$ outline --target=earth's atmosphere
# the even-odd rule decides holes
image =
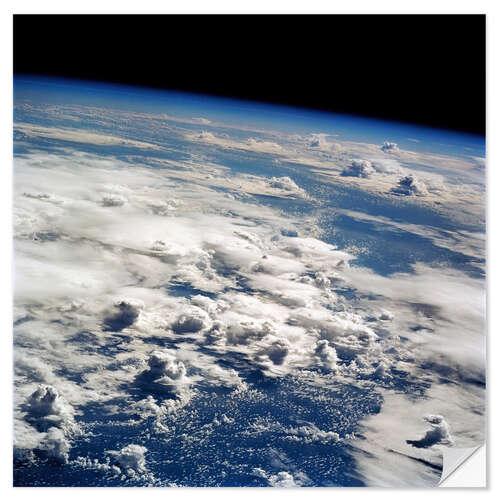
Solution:
[[[14,107],[14,221],[15,255],[14,353],[15,378],[14,485],[29,486],[432,486],[440,481],[443,448],[476,446],[484,440],[485,350],[485,167],[484,138],[393,123],[192,95],[70,81],[16,77]]]

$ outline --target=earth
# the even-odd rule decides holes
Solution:
[[[485,381],[485,143],[483,137],[348,116],[202,96],[84,82],[15,77],[13,214],[15,253],[14,331],[14,485],[21,486],[434,486],[440,481],[446,449],[476,446],[484,441]]]

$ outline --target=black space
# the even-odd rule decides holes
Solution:
[[[200,16],[156,15],[110,16],[14,15],[14,72],[105,81],[258,100],[402,121],[481,134],[485,134],[485,15],[453,15],[429,16],[411,15],[329,16]]]

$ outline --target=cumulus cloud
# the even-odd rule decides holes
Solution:
[[[157,404],[157,400],[151,395],[148,395],[147,397],[136,402],[133,405],[134,410],[136,410],[142,414],[140,415],[145,415],[149,417],[152,416],[160,416],[164,411],[161,405]]]
[[[300,479],[296,478],[290,473],[286,471],[281,471],[276,474],[267,473],[263,469],[259,468],[254,468],[253,472],[256,476],[264,479],[268,482],[269,486],[276,487],[286,488],[291,487],[297,487],[302,485],[302,481]]]
[[[274,475],[269,476],[268,480],[270,485],[274,487],[295,487],[300,485],[295,482],[293,475],[285,471],[281,471]]]
[[[390,190],[394,195],[408,196],[424,196],[428,194],[428,190],[426,184],[414,175],[412,174],[407,175],[407,176],[400,178],[396,186]]]
[[[314,282],[316,286],[325,290],[329,290],[331,288],[332,284],[331,277],[327,276],[325,272],[320,271],[316,273],[315,272],[314,281]],[[337,277],[336,273],[332,273],[333,275],[333,279]]]
[[[246,435],[261,435],[268,434],[286,441],[298,442],[302,444],[319,444],[328,446],[336,444],[341,440],[340,436],[337,432],[321,430],[317,426],[310,422],[303,422],[302,425],[292,426],[287,426],[277,421],[270,421],[266,419],[259,420],[252,422],[246,431]]]
[[[182,311],[172,324],[171,327],[174,332],[179,334],[194,333],[208,329],[211,325],[211,321],[207,312],[199,307],[195,306],[187,307],[183,312]]]
[[[371,176],[376,171],[373,167],[371,162],[366,160],[361,160],[353,159],[351,164],[345,167],[340,175],[347,177],[359,177],[366,178]]]
[[[115,302],[113,309],[110,315],[105,318],[104,323],[104,330],[118,332],[134,324],[139,316],[140,312],[144,307],[144,303],[140,300],[128,299],[122,299]]]
[[[14,457],[18,460],[25,461],[34,459],[34,452],[64,463],[68,461],[69,453],[71,446],[71,438],[75,437],[80,431],[79,427],[74,420],[74,412],[72,407],[61,397],[56,389],[49,385],[40,385],[19,408],[24,416],[24,422],[17,420],[15,424],[14,447]]]
[[[325,142],[323,138],[321,137],[312,137],[314,138],[310,141],[309,146],[313,148],[319,148],[325,144]]]
[[[394,318],[394,314],[389,311],[385,310],[382,310],[379,315],[379,319],[383,321],[392,321]]]
[[[176,380],[184,378],[186,374],[186,369],[183,363],[175,359],[173,356],[166,352],[157,351],[153,351],[148,360],[149,369],[147,373],[155,380],[157,380],[166,377],[171,380]]]
[[[274,334],[267,334],[259,344],[260,348],[257,352],[254,359],[254,363],[262,369],[267,374],[273,376],[277,373],[279,374],[282,372],[273,370],[276,367],[280,367],[284,365],[291,349],[291,345],[287,338],[278,336]]]
[[[259,140],[251,138],[247,140],[247,142],[249,149],[259,152],[278,153],[282,153],[283,149],[279,144],[269,141]]]
[[[137,377],[136,381],[147,390],[153,392],[176,394],[187,390],[191,382],[187,376],[187,370],[185,364],[167,351],[162,351],[156,350],[151,352],[147,361],[148,368]]]
[[[74,427],[73,411],[70,405],[64,401],[55,388],[49,385],[42,385],[31,394],[21,408],[25,413],[25,420],[36,427],[39,431],[46,431],[52,427],[62,428],[69,431]]]
[[[294,181],[290,178],[290,177],[287,176],[283,177],[273,177],[269,179],[269,185],[274,188],[289,190],[293,191],[298,189],[298,187]]]
[[[365,324],[360,316],[354,313],[344,312],[332,313],[325,310],[317,310],[313,311],[305,309],[297,310],[292,316],[292,324],[297,324],[318,332],[321,338],[330,342],[335,348],[337,353],[342,357],[350,359],[370,349],[378,336],[370,327]]]
[[[305,198],[308,198],[306,191],[298,186],[291,178],[287,176],[281,177],[273,177],[266,179],[266,183],[268,187],[281,193],[292,195]]]
[[[203,295],[194,295],[191,299],[191,304],[198,307],[202,309],[209,314],[214,315],[219,311],[220,305],[217,301]]]
[[[105,207],[117,207],[122,206],[126,203],[126,199],[124,196],[116,195],[107,195],[109,196],[104,196],[102,199],[102,205]]]
[[[282,365],[289,351],[290,347],[289,341],[285,338],[277,338],[271,342],[266,350],[267,355],[272,362],[277,365]]]
[[[402,174],[406,171],[401,165],[399,161],[394,158],[384,157],[378,156],[371,158],[371,164],[375,171],[384,174]]]
[[[148,451],[146,447],[135,444],[130,444],[117,451],[112,450],[107,452],[112,458],[116,466],[125,474],[129,476],[133,476],[144,473],[147,470],[145,454]]]
[[[438,444],[451,445],[454,443],[451,435],[449,426],[443,416],[439,415],[427,415],[422,419],[430,425],[430,427],[422,438],[415,440],[407,440],[406,442],[416,448],[427,448]]]
[[[318,429],[314,424],[309,424],[296,427],[285,428],[285,433],[293,439],[296,439],[307,444],[315,443],[328,444],[336,444],[340,439],[339,434],[333,431],[325,431]]]
[[[308,144],[309,148],[316,149],[322,151],[335,151],[341,148],[338,142],[330,142],[326,139],[330,134],[312,134],[311,138],[308,140]]]
[[[216,387],[218,388],[223,387],[227,388],[244,387],[245,383],[239,375],[237,371],[233,369],[226,369],[216,365],[211,365],[203,371],[203,379],[202,383],[205,383],[212,387]]]
[[[230,417],[225,414],[223,414],[219,417],[215,417],[213,423],[216,425],[226,425],[231,424],[235,422],[235,419]]]
[[[71,446],[66,436],[62,430],[56,427],[49,428],[45,438],[42,443],[41,449],[46,453],[46,455],[59,461],[66,463],[69,457],[69,453]]]
[[[397,144],[393,142],[391,142],[385,141],[381,147],[381,150],[385,152],[399,152],[399,148]]]
[[[319,366],[323,369],[327,371],[337,371],[337,363],[338,359],[336,350],[330,346],[328,340],[319,340],[316,344],[314,354],[317,360]]]
[[[247,344],[265,337],[270,334],[274,334],[275,330],[271,322],[266,321],[262,322],[254,321],[231,321],[226,328],[226,338],[228,343],[233,344]]]

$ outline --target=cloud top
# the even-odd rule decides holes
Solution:
[[[393,142],[385,141],[381,147],[381,150],[387,153],[390,153],[399,152],[399,149],[398,144]]]
[[[361,160],[353,159],[351,164],[345,167],[342,172],[341,175],[345,177],[356,177],[367,178],[371,176],[375,171],[372,165],[372,163],[366,160]]]

